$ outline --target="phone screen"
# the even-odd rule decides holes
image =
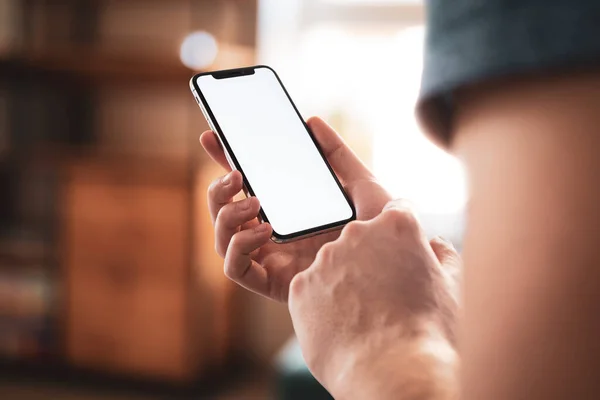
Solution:
[[[239,165],[251,192],[259,199],[265,219],[272,225],[275,236],[284,238],[308,233],[347,222],[354,217],[354,212],[342,189],[320,153],[288,95],[274,72],[268,67],[255,67],[252,74],[219,78],[209,74],[196,77],[196,84],[221,133],[225,143],[231,150],[230,155]]]

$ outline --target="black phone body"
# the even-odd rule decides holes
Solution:
[[[201,73],[194,76],[190,82],[190,88],[208,123],[220,142],[231,168],[242,172],[245,194],[257,197],[262,204],[258,218],[272,225],[273,231],[271,239],[279,243],[291,241],[338,229],[356,218],[355,207],[325,157],[317,142],[273,68],[262,65],[235,69]]]

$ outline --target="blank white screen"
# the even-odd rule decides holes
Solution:
[[[254,74],[220,79],[207,75],[197,78],[196,82],[254,193],[259,200],[267,218],[278,235],[287,235],[352,218],[352,210],[322,158],[274,73],[269,68],[257,67]]]

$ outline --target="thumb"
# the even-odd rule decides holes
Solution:
[[[373,176],[369,170],[344,141],[326,122],[317,117],[312,117],[307,121],[307,125],[317,141],[330,165],[344,184],[361,179],[371,179]]]
[[[430,241],[431,247],[442,267],[445,270],[455,277],[457,277],[461,270],[462,260],[460,256],[452,244],[452,243],[440,237],[436,237]]]

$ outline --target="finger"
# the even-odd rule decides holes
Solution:
[[[241,173],[238,171],[232,171],[226,175],[212,182],[208,189],[208,200],[209,210],[213,224],[215,223],[219,210],[224,206],[232,202],[233,197],[242,190],[243,184]]]
[[[439,261],[441,266],[440,270],[444,276],[451,294],[456,301],[460,301],[460,293],[461,271],[462,261],[460,256],[452,244],[441,237],[436,237],[430,241],[431,248]]]
[[[315,137],[329,163],[343,183],[347,183],[354,180],[363,179],[372,179],[373,176],[369,170],[344,141],[326,122],[317,117],[312,117],[306,122]]]
[[[225,259],[224,267],[226,276],[240,285],[256,293],[269,297],[270,289],[268,271],[255,261],[252,260],[251,253],[265,244],[269,241],[272,230],[270,224],[264,223],[256,226],[252,229],[240,231],[233,236],[227,253]]]
[[[430,241],[431,248],[439,261],[442,269],[450,279],[453,286],[458,287],[458,283],[461,281],[460,277],[462,265],[462,259],[452,244],[448,241],[438,236]]]
[[[225,256],[232,237],[235,233],[239,231],[241,225],[256,218],[260,208],[259,202],[256,197],[250,197],[245,199],[227,204],[220,209],[217,216],[215,224],[215,245],[217,253],[223,257]]]
[[[212,131],[209,130],[202,133],[199,139],[201,144],[209,156],[216,162],[228,171],[231,171],[231,168],[227,160],[223,150],[216,136],[216,134]]]
[[[432,249],[443,268],[454,275],[459,273],[461,266],[462,262],[461,258],[459,254],[454,247],[452,243],[448,241],[443,238],[438,236],[430,241],[430,244]]]

